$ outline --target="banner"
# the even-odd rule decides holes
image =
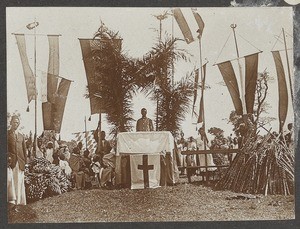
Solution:
[[[206,66],[207,62],[202,68],[203,68],[203,77],[201,85],[202,89],[201,97],[200,101],[199,114],[197,123],[202,123],[204,120],[204,99],[203,101],[205,86],[206,70]]]
[[[29,103],[35,99],[36,89],[35,81],[35,77],[29,64],[29,63],[26,50],[26,43],[24,34],[16,34],[15,36],[17,43],[21,59],[24,75],[27,93],[28,104]]]
[[[220,71],[231,96],[236,112],[238,115],[242,115],[243,113],[242,104],[241,100],[238,86],[236,77],[234,71],[234,70],[230,61],[225,61],[227,62],[219,63],[218,66]]]
[[[181,31],[184,37],[187,44],[188,44],[194,41],[194,39],[192,35],[191,31],[187,23],[185,18],[184,17],[180,8],[174,8],[176,9],[172,9],[173,15],[176,20]]]
[[[81,47],[84,65],[86,73],[88,87],[90,103],[91,114],[95,114],[99,113],[100,110],[102,112],[100,113],[105,113],[105,108],[99,92],[101,88],[101,80],[99,80],[100,74],[96,74],[96,62],[94,57],[93,56],[93,52],[99,50],[101,50],[104,46],[105,45],[111,42],[117,51],[121,51],[121,39],[108,40],[92,39],[79,39]]]
[[[201,38],[203,31],[204,27],[204,23],[200,15],[194,10],[192,10],[194,17],[197,23],[199,28],[197,32],[198,32],[200,37],[198,38]]]
[[[283,126],[284,126],[287,114],[288,106],[288,96],[287,85],[286,83],[284,70],[282,60],[279,51],[272,51],[273,58],[275,63],[278,81],[278,88],[279,104],[279,108],[278,106],[279,112],[278,111],[279,117],[279,132],[282,132]]]
[[[70,87],[71,81],[66,79],[62,78],[59,85],[57,92],[55,95],[55,103],[51,105],[53,105],[52,111],[53,119],[53,128],[56,132],[60,133],[63,116],[68,93]]]
[[[253,114],[253,110],[255,98],[255,94],[257,81],[258,73],[258,53],[247,56],[245,56],[245,97],[246,109],[248,114]]]
[[[193,113],[195,113],[194,109],[196,100],[197,100],[197,91],[198,87],[199,73],[199,69],[196,69],[195,72],[195,76],[194,89],[194,93],[193,108]]]
[[[130,155],[130,160],[131,182],[131,189],[155,188],[159,187],[160,181],[161,172],[160,171],[160,155]]]
[[[48,68],[47,87],[47,101],[53,103],[54,103],[54,95],[57,89],[58,79],[57,77],[52,77],[52,75],[57,76],[59,75],[59,36],[57,35],[48,35],[49,49],[49,55]]]
[[[92,129],[91,131],[83,132],[74,133],[75,137],[74,139],[76,142],[77,145],[80,142],[82,142],[84,146],[86,143],[87,142],[86,148],[88,149],[90,153],[94,153],[97,147],[97,142],[95,140],[93,135],[94,131]]]
[[[46,72],[42,72],[40,76],[41,78],[41,101],[42,103],[46,103],[48,101],[47,96],[47,74]]]

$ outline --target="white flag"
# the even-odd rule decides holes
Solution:
[[[155,188],[159,187],[160,181],[160,175],[161,171],[160,166],[160,155],[130,155],[130,159],[131,181],[131,189]]]

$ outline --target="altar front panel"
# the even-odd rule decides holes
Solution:
[[[118,134],[117,139],[117,155],[124,154],[159,154],[162,152],[172,152],[174,148],[174,141],[173,137],[171,133],[167,131],[160,132],[126,132]]]

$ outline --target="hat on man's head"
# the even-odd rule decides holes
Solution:
[[[11,118],[11,122],[15,120],[19,120],[20,122],[20,119],[18,115],[12,115]]]

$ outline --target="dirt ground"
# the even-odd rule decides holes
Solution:
[[[239,194],[228,191],[216,191],[210,186],[205,186],[198,182],[194,182],[190,184],[182,182],[175,186],[161,187],[156,189],[134,190],[127,189],[111,190],[98,189],[73,191],[57,196],[51,197],[23,206],[17,208],[18,212],[10,209],[8,211],[8,223],[54,223],[77,222],[141,222],[148,221],[152,222],[163,221],[208,221],[251,220],[272,220],[295,219],[294,207],[295,203],[294,196],[267,196],[259,195],[254,199],[233,199]]]

